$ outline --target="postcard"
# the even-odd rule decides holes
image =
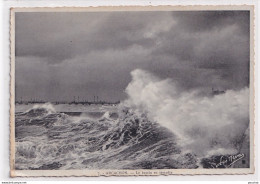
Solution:
[[[254,174],[254,6],[174,6],[120,7],[15,8],[11,8],[11,57],[10,142],[11,146],[10,163],[12,177],[23,176],[130,176],[218,174]]]

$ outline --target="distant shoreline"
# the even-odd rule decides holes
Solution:
[[[78,104],[70,103],[62,104],[44,103],[29,103],[27,104],[15,104],[15,113],[24,112],[30,109],[34,108],[34,106],[39,106],[39,108],[46,106],[52,106],[55,110],[57,112],[92,112],[96,111],[97,106],[98,107],[100,111],[111,111],[111,110],[116,112],[117,110],[118,104]]]
[[[85,105],[115,105],[120,103],[120,101],[114,102],[108,102],[104,101],[94,102],[83,101],[75,102],[53,102],[37,101],[27,101],[23,102],[17,101],[16,100],[15,105],[19,104],[22,105],[38,104],[45,104],[49,103],[54,105],[61,104],[67,104],[72,105],[70,104],[76,105],[80,104]]]

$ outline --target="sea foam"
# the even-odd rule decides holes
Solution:
[[[178,143],[188,152],[193,152],[199,156],[203,157],[211,155],[221,151],[222,154],[234,154],[239,150],[240,141],[249,125],[249,88],[244,88],[238,91],[228,90],[222,94],[203,97],[199,95],[199,91],[194,90],[189,92],[181,91],[172,79],[161,79],[146,71],[137,69],[131,72],[132,80],[126,88],[126,93],[128,94],[128,98],[123,104],[128,107],[147,114],[148,118],[156,122],[172,131],[179,139]]]

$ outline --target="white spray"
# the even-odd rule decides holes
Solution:
[[[147,113],[148,117],[152,120],[171,130],[179,139],[179,143],[185,151],[191,151],[202,157],[220,153],[221,154],[233,154],[237,152],[236,142],[242,137],[249,124],[249,89],[245,88],[239,91],[228,90],[223,94],[216,95],[211,97],[201,97],[197,95],[197,91],[187,92],[180,92],[175,83],[171,79],[162,80],[148,72],[138,69],[131,72],[132,80],[127,87],[126,91],[129,97],[124,103],[124,105],[142,112]]]

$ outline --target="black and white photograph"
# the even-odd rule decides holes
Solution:
[[[116,175],[133,175],[209,174],[233,173],[238,174],[253,173],[254,168],[253,155],[253,100],[254,96],[253,85],[253,75],[252,18],[252,7],[248,6],[202,7],[164,7],[100,8],[37,8],[12,8],[12,23],[11,38],[12,55],[11,88],[12,92],[11,105],[11,165],[13,176],[47,173],[48,177],[54,169],[62,176],[64,171],[85,171],[81,176],[96,175]]]

